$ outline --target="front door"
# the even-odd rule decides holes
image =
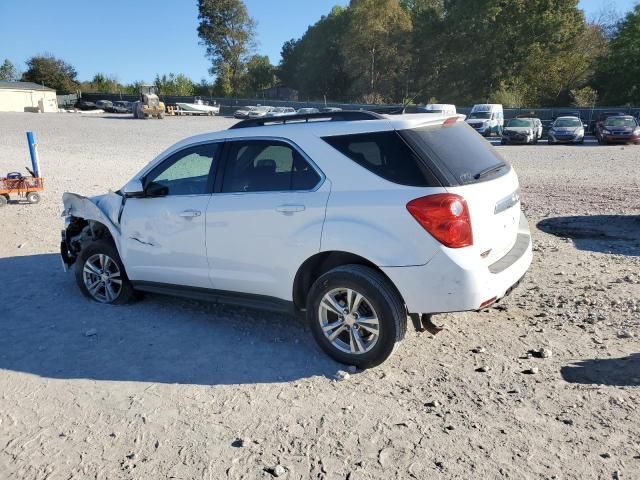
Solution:
[[[300,265],[308,258],[319,251],[326,206],[330,190],[330,184],[303,154],[293,145],[282,140],[240,140],[227,142],[228,151],[221,192],[214,194],[207,210],[206,239],[211,281],[215,289],[261,295],[291,300],[293,279]]]
[[[143,181],[145,192],[143,198],[128,198],[124,207],[121,222],[123,245],[123,258],[129,278],[133,281],[141,281],[174,285],[210,288],[205,242],[205,220],[207,208],[210,201],[217,159],[220,146],[214,142],[186,148],[172,155],[152,170]]]

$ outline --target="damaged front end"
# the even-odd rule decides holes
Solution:
[[[65,219],[65,227],[62,231],[62,235],[60,247],[61,257],[65,271],[74,264],[81,251],[87,243],[100,239],[110,239],[120,252],[120,218],[124,204],[122,195],[111,192],[107,194],[89,198],[69,192],[63,194],[64,209],[62,215]]]

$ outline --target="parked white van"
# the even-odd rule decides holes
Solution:
[[[473,107],[468,117],[467,116],[466,122],[483,136],[491,136],[492,133],[501,136],[504,125],[504,119],[503,106],[500,104],[476,104]]]

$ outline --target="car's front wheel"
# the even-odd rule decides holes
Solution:
[[[307,315],[314,337],[322,349],[337,361],[362,368],[374,367],[382,363],[392,354],[397,343],[403,339],[406,331],[407,314],[403,301],[394,287],[385,276],[370,267],[359,265],[346,265],[334,269],[324,274],[314,283],[308,296]]]
[[[112,243],[105,240],[97,240],[84,247],[76,261],[75,272],[76,282],[84,295],[97,302],[108,304],[123,304],[128,303],[134,299],[134,290],[127,276],[123,265],[116,248]]]

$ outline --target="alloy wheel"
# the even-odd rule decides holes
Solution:
[[[117,263],[110,257],[105,254],[94,254],[86,260],[83,270],[83,276],[84,284],[91,297],[97,301],[103,303],[110,303],[117,299],[121,293],[123,284],[120,270]]]
[[[318,320],[325,336],[334,347],[345,353],[359,355],[369,352],[378,342],[380,331],[380,326],[378,316],[371,303],[365,296],[355,290],[348,288],[337,288],[328,292],[323,296],[319,306],[318,315]]]

